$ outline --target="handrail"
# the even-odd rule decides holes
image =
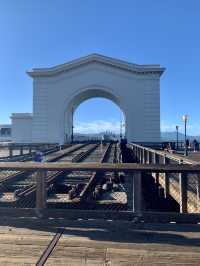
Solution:
[[[178,173],[182,172],[193,173],[200,173],[200,164],[196,165],[178,164],[147,164],[125,163],[121,164],[121,163],[116,164],[110,163],[83,163],[85,162],[79,163],[47,163],[25,162],[0,162],[0,170],[26,170],[35,171],[39,170],[54,171],[63,171],[61,170],[70,171],[117,171],[132,172],[136,171],[147,172],[151,172],[155,173],[157,172],[161,173],[165,172]]]
[[[165,156],[170,159],[178,162],[179,162],[181,159],[183,163],[189,164],[198,165],[199,163],[195,161],[182,157],[175,154],[173,154],[173,155],[165,151],[156,150],[151,148],[147,147],[134,143],[129,143],[128,145],[137,147],[153,153],[155,153],[161,156]]]

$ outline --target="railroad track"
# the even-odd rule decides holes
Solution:
[[[127,197],[125,189],[122,184],[117,188],[118,175],[114,173],[109,173],[103,174],[99,172],[79,171],[68,173],[60,179],[58,179],[58,182],[53,184],[56,185],[49,190],[47,204],[48,208],[68,208],[89,209],[98,209],[123,210],[127,208]],[[113,163],[117,162],[118,154],[118,148],[116,143],[112,143],[105,146],[99,146],[95,151],[85,158],[83,163],[86,162],[108,162]],[[104,189],[106,185],[111,187]]]
[[[36,188],[36,180],[34,172],[20,172],[11,174],[2,179],[0,185],[0,190],[1,196],[0,201],[0,205],[13,205],[17,207],[24,207],[33,206],[34,199],[33,195],[35,194]],[[77,154],[74,156],[77,157],[76,161],[77,162],[81,161],[85,156],[95,150],[98,144],[79,144],[69,148],[50,155],[46,157],[46,161],[51,162],[63,160],[63,158],[73,156],[73,154]],[[64,172],[54,171],[49,171],[46,178],[47,188],[58,178],[65,174]],[[82,155],[77,158],[78,153]],[[16,195],[15,191],[18,191],[17,196]],[[81,150],[87,150],[84,152]]]
[[[57,181],[52,188],[50,188],[48,201],[49,205],[55,204],[59,205],[66,202],[78,202],[80,199],[80,194],[83,189],[87,185],[94,173],[90,172],[74,171],[76,172],[66,173],[66,175],[63,175],[61,179],[57,179]],[[106,144],[105,146],[98,145],[91,147],[91,149],[87,151],[83,152],[82,151],[79,155],[75,154],[73,158],[71,158],[72,163],[73,162],[83,162],[81,161],[87,162],[85,161],[96,162],[100,160],[97,158],[102,158],[102,153],[104,159],[105,155],[105,151],[109,150],[110,144]],[[63,158],[62,162],[67,161],[65,160],[67,159]],[[68,158],[67,163],[69,159],[70,158]]]
[[[79,144],[71,147],[71,145],[66,148],[66,149],[59,151],[53,152],[55,153],[48,152],[45,154],[44,159],[45,162],[53,162],[58,160],[64,157],[65,156],[69,155],[75,151],[89,144]],[[9,171],[1,171],[0,174],[0,186],[8,184],[9,182],[13,182],[19,180],[20,178],[24,178],[24,176],[27,176],[32,173],[30,173],[22,171],[11,171],[7,170]]]
[[[71,172],[61,171],[48,171],[46,174],[47,200],[47,208],[79,208],[83,209],[87,208],[98,209],[124,210],[125,207],[126,209],[127,199],[125,191],[118,188],[116,191],[116,181],[119,177],[113,173],[105,173],[86,171],[75,171]],[[0,206],[5,207],[35,208],[36,184],[36,177],[35,173],[28,173],[26,172],[18,178],[10,176],[8,181],[0,183],[2,192],[0,196]],[[53,161],[70,163],[68,162],[106,162],[113,163],[117,162],[118,147],[116,143],[104,144],[106,145],[94,144],[79,144],[53,154],[51,154],[45,159],[51,163]],[[19,191],[16,196],[15,191]]]

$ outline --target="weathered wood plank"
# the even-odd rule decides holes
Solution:
[[[98,265],[164,265],[199,265],[200,257],[200,231],[198,225],[180,225],[170,224],[166,225],[160,224],[135,224],[131,222],[115,221],[117,222],[93,221],[75,221],[71,222],[66,220],[57,221],[47,220],[43,220],[39,223],[36,219],[28,220],[22,224],[16,219],[15,227],[11,226],[0,226],[0,265],[34,265],[41,254],[44,250],[51,239],[58,225],[63,224],[65,230],[56,247],[48,259],[45,265],[51,266],[56,265],[67,265],[74,266],[85,265],[89,266]]]
[[[39,230],[36,235],[27,235],[20,233],[19,235],[15,230],[15,233],[8,233],[0,234],[0,265],[35,265],[39,257],[50,241],[52,237],[51,235],[46,236],[40,235],[40,234]]]
[[[172,164],[167,165],[161,164],[153,165],[147,165],[131,163],[116,164],[110,163],[53,163],[47,163],[25,162],[0,162],[0,170],[9,170],[13,169],[14,170],[39,170],[60,171],[64,170],[71,171],[99,171],[97,170],[104,171],[123,171],[128,172],[132,171],[153,172],[171,172],[176,173],[183,172],[200,173],[200,165],[188,165],[184,164],[180,165]]]

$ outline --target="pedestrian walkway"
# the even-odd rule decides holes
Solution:
[[[64,228],[63,233],[52,252],[48,257],[45,265],[66,265],[75,266],[84,265],[88,265],[92,266],[97,265],[113,265],[117,266],[138,265],[188,265],[195,266],[199,265],[200,257],[200,225],[154,224],[136,224],[132,222],[112,221],[89,220],[85,221],[54,220],[20,219],[6,219],[0,218],[0,265],[35,265],[57,232],[57,228]]]

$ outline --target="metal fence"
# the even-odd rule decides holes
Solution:
[[[108,219],[126,219],[133,220],[137,218],[142,221],[185,222],[200,222],[200,217],[199,190],[192,191],[196,196],[195,200],[196,208],[193,212],[187,207],[191,200],[190,191],[186,185],[186,180],[191,179],[190,175],[199,175],[200,171],[200,166],[181,164],[141,164],[85,163],[0,163],[1,173],[9,170],[9,177],[8,179],[1,182],[0,211],[2,215],[8,214],[13,216],[22,215],[28,216],[32,215],[53,217],[81,218],[90,218],[95,219],[99,218]],[[178,200],[180,204],[180,212],[157,212],[150,210],[144,208],[143,199],[143,186],[145,178],[150,174],[159,177],[159,183],[161,184],[161,175],[169,176],[173,173],[179,177],[178,184]],[[78,185],[75,188],[71,186],[76,180]],[[169,193],[172,188],[169,185]],[[13,178],[10,174],[13,171]],[[193,213],[188,215],[188,211]],[[90,179],[86,180],[88,175]]]

